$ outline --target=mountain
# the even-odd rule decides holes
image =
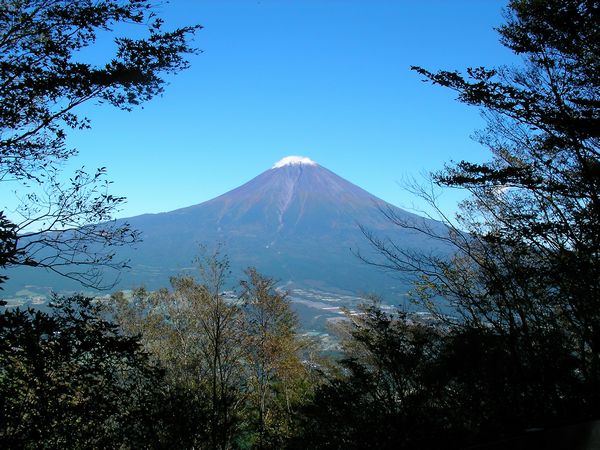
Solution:
[[[422,234],[397,227],[384,217],[379,208],[391,208],[398,216],[407,221],[422,222],[441,230],[440,224],[396,208],[307,158],[292,156],[282,159],[267,170],[241,186],[213,199],[197,205],[159,214],[147,214],[126,219],[134,228],[141,231],[143,241],[134,248],[127,248],[118,256],[131,258],[131,271],[123,273],[119,288],[125,289],[142,285],[152,289],[167,285],[169,276],[191,269],[201,243],[210,249],[220,242],[231,260],[236,280],[245,266],[254,266],[260,271],[279,280],[282,285],[342,293],[375,292],[386,296],[394,303],[408,290],[406,284],[361,261],[355,254],[356,250],[369,254],[370,247],[359,226],[363,226],[380,236],[389,237],[404,248],[432,250],[439,244],[425,238]]]
[[[248,266],[254,266],[264,273],[295,286],[323,288],[356,292],[378,291],[388,293],[397,281],[360,261],[353,252],[359,249],[368,254],[370,247],[358,225],[362,225],[381,236],[389,236],[402,245],[413,248],[431,247],[432,243],[427,241],[418,233],[399,229],[381,214],[379,207],[391,207],[397,215],[408,221],[424,221],[420,217],[392,206],[309,159],[300,157],[286,157],[261,174],[241,186],[213,199],[197,205],[165,213],[139,216],[127,219],[132,226],[142,231],[144,242],[136,251],[130,253],[134,269],[129,278],[137,282],[148,282],[145,272],[149,269],[156,273],[174,273],[188,266],[198,251],[196,244],[206,244],[209,248],[218,242],[223,243],[236,271]]]

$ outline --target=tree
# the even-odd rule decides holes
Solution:
[[[275,287],[275,281],[260,274],[253,267],[246,270],[247,279],[241,281],[244,318],[245,327],[244,332],[245,363],[247,367],[249,397],[252,404],[251,412],[257,412],[256,424],[257,439],[255,448],[282,448],[283,442],[291,436],[293,408],[305,395],[307,389],[305,385],[307,372],[300,359],[300,355],[303,345],[297,334],[298,323],[295,315],[285,294],[277,291]]]
[[[303,360],[309,344],[297,335],[297,319],[285,294],[276,290],[274,281],[251,268],[246,271],[247,278],[240,282],[242,290],[239,297],[223,290],[230,270],[228,260],[217,251],[199,258],[200,280],[189,276],[172,277],[171,288],[150,292],[140,288],[128,296],[119,292],[104,306],[127,336],[140,336],[143,347],[166,371],[166,383],[184,392],[199,413],[195,428],[191,425],[186,433],[195,435],[194,446],[200,448],[222,449],[237,448],[282,448],[297,430],[295,414],[300,405],[309,400],[312,394],[311,373]]]
[[[434,73],[419,67],[412,68],[431,82],[457,91],[461,102],[481,107],[488,127],[477,135],[480,142],[490,150],[494,158],[488,163],[476,164],[464,161],[450,165],[432,176],[437,185],[464,188],[472,195],[463,204],[449,235],[442,238],[454,244],[457,254],[450,260],[408,254],[380,240],[371,240],[385,258],[378,263],[396,270],[417,272],[421,277],[415,292],[417,300],[432,306],[440,297],[455,307],[462,320],[448,324],[467,341],[492,332],[496,340],[505,344],[504,367],[522,376],[503,403],[511,405],[515,418],[512,431],[552,423],[597,418],[600,414],[600,297],[600,154],[600,72],[600,7],[595,0],[514,0],[509,3],[506,24],[500,28],[501,42],[523,58],[523,66],[497,69],[470,68],[465,77],[457,72],[442,71]],[[479,369],[482,373],[493,362],[484,358]],[[425,199],[435,200],[422,189]],[[404,227],[399,217],[390,218]]]
[[[239,436],[240,422],[246,399],[246,386],[243,367],[244,343],[244,325],[241,308],[234,299],[226,298],[223,291],[229,272],[229,261],[217,251],[212,254],[205,254],[199,261],[200,280],[185,276],[171,278],[172,290],[164,289],[153,292],[138,289],[129,300],[122,294],[114,295],[108,310],[127,335],[139,335],[144,346],[166,369],[166,376],[170,385],[185,391],[201,414],[195,418],[195,431],[187,430],[195,436],[195,446],[200,448],[221,449],[232,448],[234,440]]]
[[[339,372],[316,390],[314,401],[301,409],[302,432],[293,441],[292,448],[338,449],[463,448],[451,439],[449,419],[455,413],[446,406],[446,373],[436,368],[443,347],[444,333],[434,324],[428,324],[404,313],[388,313],[383,311],[377,298],[369,302],[358,306],[358,312],[346,311],[346,321],[340,322],[338,330],[342,345],[342,356]]]
[[[53,314],[30,309],[26,311],[6,309],[0,316],[0,442],[3,448],[50,449],[77,448],[170,448],[171,443],[181,441],[170,418],[185,403],[163,390],[163,371],[150,361],[137,339],[120,335],[117,325],[99,317],[100,307],[93,299],[80,296],[53,298]]]
[[[189,65],[184,56],[194,52],[187,42],[199,27],[193,26],[165,32],[150,0],[76,0],[7,0],[0,4],[0,158],[0,180],[6,186],[20,185],[21,203],[10,217],[4,212],[0,212],[0,267],[27,266],[45,268],[93,287],[106,287],[112,284],[103,280],[99,265],[120,270],[127,262],[113,260],[115,246],[126,244],[139,238],[126,224],[109,223],[111,215],[125,199],[108,193],[104,167],[91,175],[79,169],[66,183],[61,176],[61,164],[77,153],[65,143],[68,129],[90,128],[90,120],[76,113],[79,106],[92,100],[129,110],[163,92],[165,75],[176,73]],[[101,33],[111,32],[126,25],[138,27],[134,32],[148,33],[146,38],[117,37],[115,53],[99,64],[86,63],[83,50],[93,46]]]

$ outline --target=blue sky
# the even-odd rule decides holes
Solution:
[[[414,64],[430,69],[463,69],[469,66],[496,66],[516,61],[514,56],[500,45],[494,27],[501,25],[504,1],[486,0],[387,0],[328,0],[230,1],[174,0],[160,8],[167,28],[200,22],[204,27],[197,35],[194,44],[204,52],[191,58],[191,69],[171,79],[164,95],[128,114],[109,107],[86,106],[85,112],[92,120],[92,130],[71,133],[69,143],[79,149],[80,155],[70,163],[70,167],[85,165],[89,169],[105,165],[113,182],[113,193],[129,197],[119,217],[166,211],[203,202],[248,181],[286,155],[304,155],[387,201],[405,208],[413,201],[398,185],[403,179],[441,168],[445,161],[467,159],[480,162],[490,155],[468,136],[484,125],[477,110],[456,102],[454,93],[422,82],[420,76],[408,69]],[[445,196],[445,208],[452,211],[458,195]]]

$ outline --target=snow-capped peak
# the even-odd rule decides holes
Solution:
[[[309,158],[300,156],[288,156],[283,158],[277,162],[272,166],[272,169],[280,168],[289,165],[318,165]]]

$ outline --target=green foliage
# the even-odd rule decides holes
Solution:
[[[387,314],[375,303],[361,305],[357,314],[347,313],[348,321],[342,324],[344,357],[340,362],[342,370],[340,375],[334,377],[315,392],[315,402],[303,408],[301,419],[303,431],[292,443],[292,448],[341,449],[359,449],[432,448],[445,425],[444,414],[439,412],[444,402],[440,390],[442,383],[433,371],[442,340],[439,330],[427,324],[414,322],[404,314]]]
[[[423,299],[440,295],[454,302],[472,327],[490,326],[519,344],[512,347],[517,359],[519,352],[529,356],[542,350],[545,338],[560,339],[576,360],[575,370],[585,382],[590,403],[600,401],[600,251],[600,167],[600,78],[597,70],[600,57],[600,10],[596,1],[553,1],[519,0],[510,3],[511,12],[507,24],[499,29],[503,43],[524,57],[524,67],[489,71],[482,69],[469,70],[466,78],[454,72],[433,73],[416,68],[433,82],[457,90],[461,101],[482,107],[489,126],[478,137],[494,156],[490,163],[476,164],[462,161],[435,175],[438,184],[469,189],[473,197],[463,203],[458,225],[469,233],[454,240],[460,254],[449,264],[437,264],[435,277],[421,292]],[[592,408],[585,410],[595,418],[600,412]]]
[[[0,317],[0,445],[4,448],[157,448],[165,448],[176,434],[169,435],[175,424],[169,421],[173,407],[185,403],[163,390],[162,371],[149,362],[147,354],[143,352],[137,339],[121,336],[116,325],[99,317],[99,307],[92,299],[80,296],[54,298],[53,315],[37,311],[6,310]]]
[[[451,410],[456,418],[432,428],[446,436],[455,435],[457,446],[470,444],[469,439],[492,439],[530,429],[599,418],[600,390],[600,212],[600,80],[597,69],[600,58],[600,9],[597,2],[584,0],[514,0],[508,3],[507,23],[499,29],[503,44],[524,58],[522,66],[493,69],[471,68],[464,75],[454,71],[433,72],[419,67],[412,68],[431,82],[457,91],[461,102],[480,107],[488,127],[476,135],[479,141],[492,152],[492,160],[485,163],[457,162],[432,176],[437,185],[467,189],[471,196],[461,204],[455,223],[448,222],[449,234],[437,237],[452,244],[457,252],[449,261],[432,255],[410,253],[386,241],[371,240],[386,261],[379,265],[420,275],[413,295],[415,300],[429,308],[442,330],[440,348],[431,368],[443,385],[434,392],[449,418]],[[453,307],[457,318],[450,319],[441,314],[440,299]],[[435,198],[422,188],[420,194],[435,206]],[[374,355],[389,355],[388,348],[372,348]],[[421,229],[430,236],[432,229]],[[396,220],[400,226],[412,226]]]
[[[403,313],[385,313],[376,302],[362,306],[343,323],[343,358],[340,362],[341,372],[317,389],[313,402],[304,406],[300,412],[301,433],[291,440],[290,448],[341,449],[384,449],[463,448],[514,435],[530,428],[555,426],[568,421],[585,420],[594,405],[587,396],[585,384],[577,372],[577,362],[564,338],[553,330],[535,336],[535,343],[523,342],[526,337],[498,333],[490,327],[477,328],[458,323],[449,326],[439,321]],[[532,345],[536,346],[536,352],[525,352]]]
[[[0,268],[4,269],[8,265],[14,262],[17,255],[16,243],[17,239],[16,230],[16,226],[6,218],[3,211],[0,211]],[[1,284],[8,278],[5,276],[0,274],[0,290],[2,288]]]

